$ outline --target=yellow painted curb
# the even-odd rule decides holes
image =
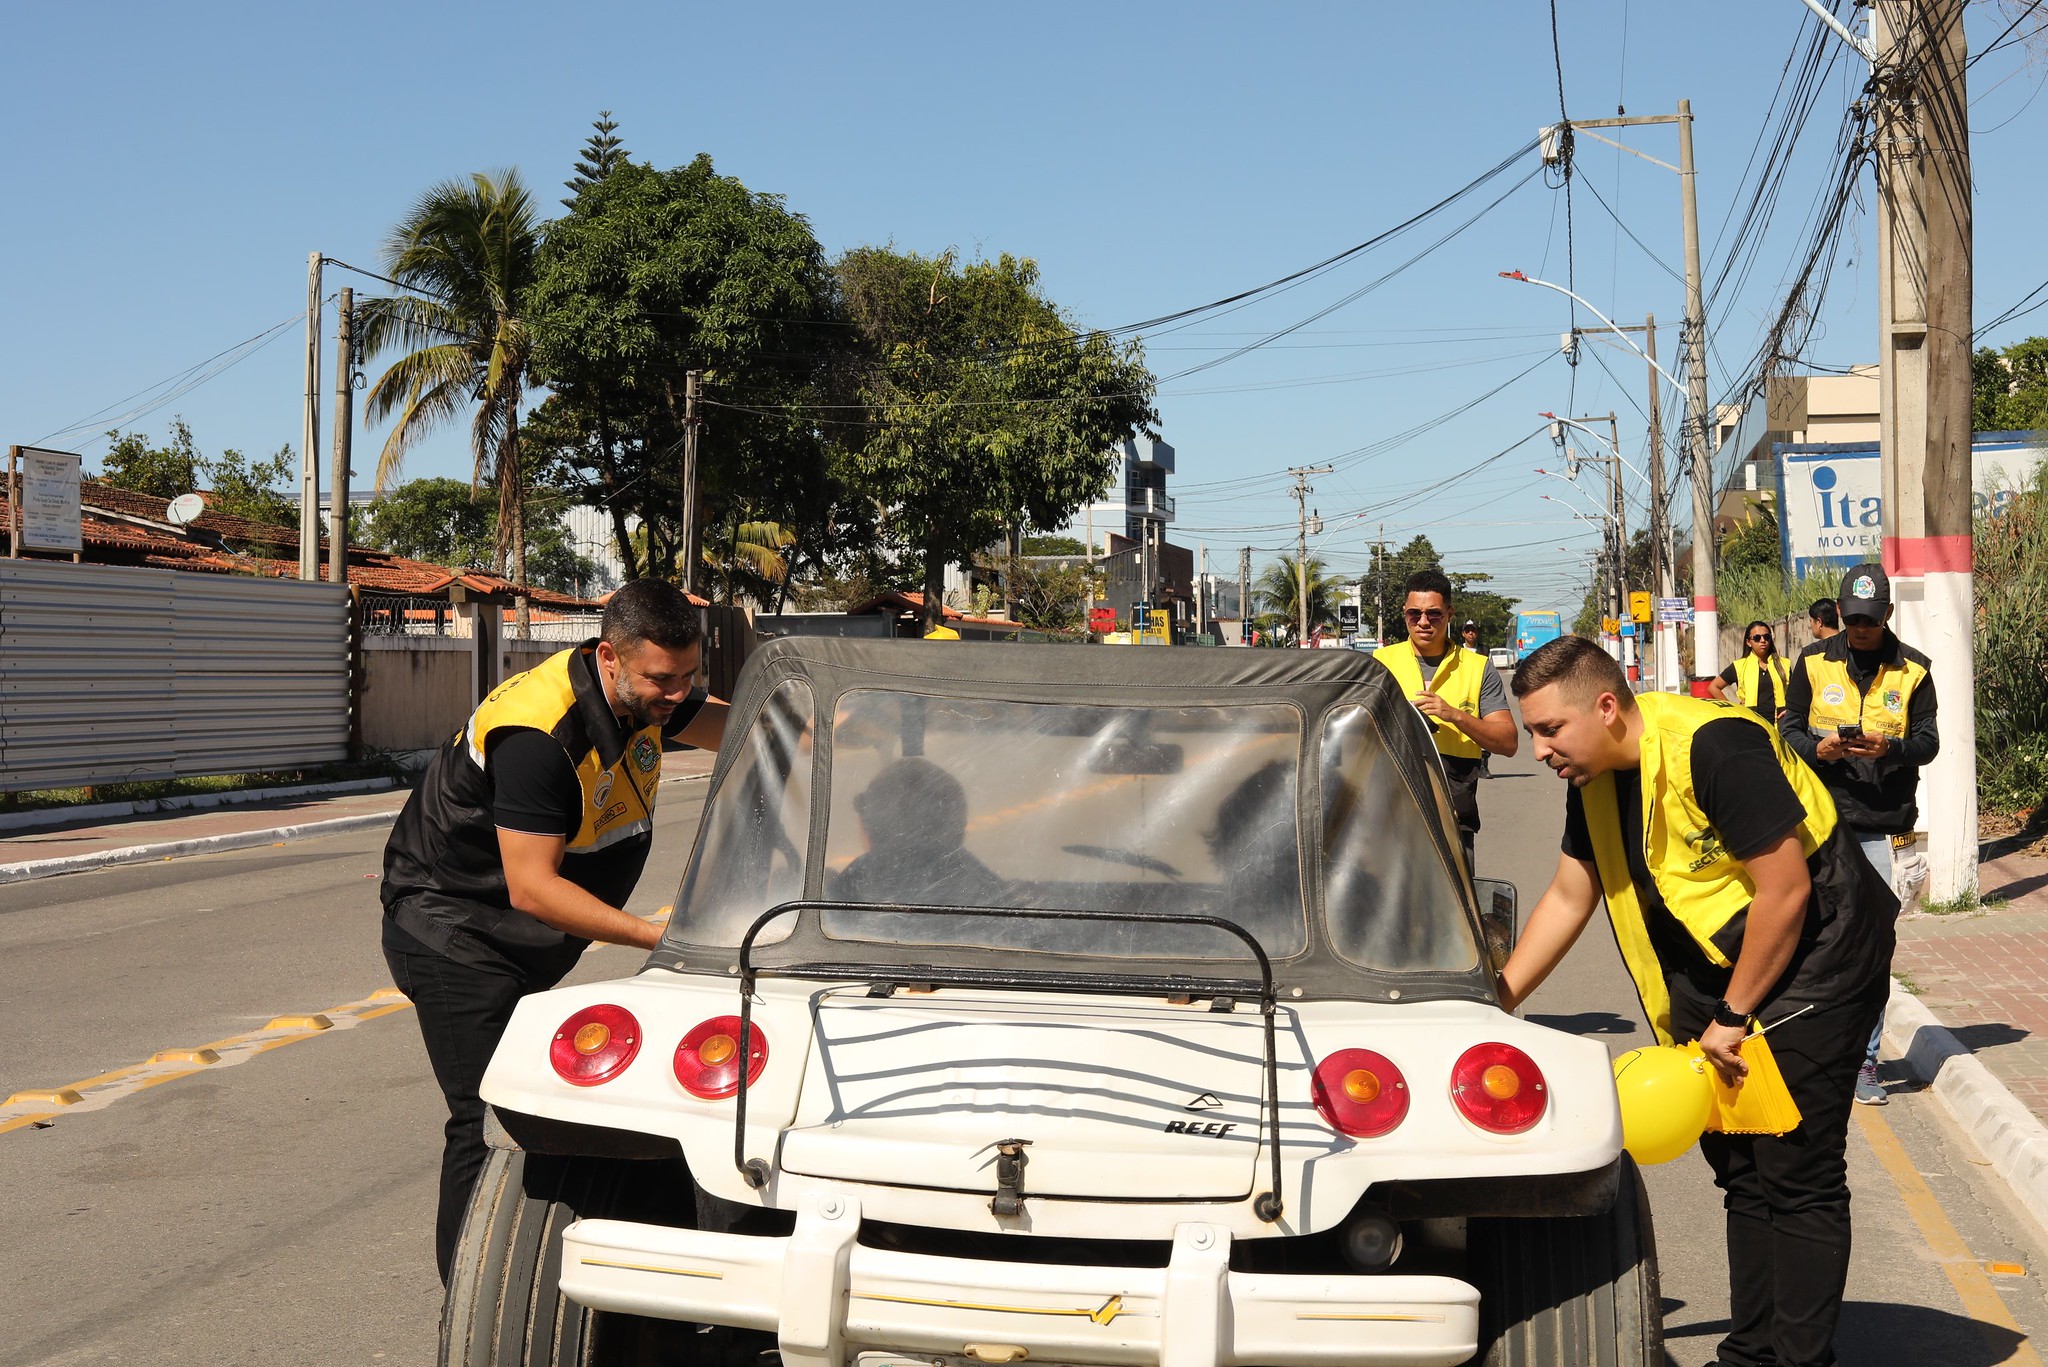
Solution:
[[[7,1098],[6,1105],[31,1104],[66,1106],[79,1104],[83,1099],[79,1092],[71,1088],[46,1088],[19,1091]]]
[[[369,1000],[374,1001],[409,1000],[406,994],[396,987],[386,987],[378,989],[370,994]]]
[[[211,1048],[178,1048],[160,1051],[148,1058],[149,1064],[176,1063],[186,1063],[208,1065],[219,1062],[221,1056]]]
[[[310,1014],[306,1015],[286,1015],[275,1017],[269,1021],[265,1028],[273,1030],[283,1029],[313,1031],[327,1030],[334,1024],[325,1014]]]

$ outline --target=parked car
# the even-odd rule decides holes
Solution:
[[[1517,661],[1514,650],[1503,647],[1496,647],[1489,650],[1488,655],[1489,664],[1495,668],[1503,670],[1511,670],[1516,667]]]
[[[1431,738],[1385,668],[1351,651],[1158,652],[792,637],[760,648],[740,680],[701,826],[663,943],[632,977],[563,987],[520,1002],[484,1079],[493,1148],[465,1224],[445,1309],[443,1364],[691,1363],[1058,1364],[1663,1364],[1654,1241],[1603,1046],[1502,1012],[1493,970],[1513,939],[1514,889],[1468,876]]]

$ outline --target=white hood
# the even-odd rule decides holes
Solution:
[[[1233,1012],[1098,997],[1049,1002],[948,992],[880,999],[846,989],[820,995],[796,1122],[785,1132],[781,1161],[788,1172],[817,1177],[994,1194],[998,1143],[1027,1140],[1024,1195],[1127,1199],[1228,1200],[1248,1196],[1256,1179],[1264,1072],[1263,1031],[1256,1007],[1243,1003]]]

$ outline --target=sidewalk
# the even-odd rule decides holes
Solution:
[[[308,838],[388,825],[406,802],[410,790],[299,797],[183,812],[158,813],[42,827],[0,836],[0,885],[93,868]],[[712,752],[688,750],[664,754],[663,783],[708,777],[716,757]]]
[[[2007,904],[1985,912],[1940,916],[1921,913],[1901,919],[1893,973],[2017,1099],[2042,1120],[2048,1121],[2048,859],[2015,854],[1984,862],[1980,867],[1981,896]]]

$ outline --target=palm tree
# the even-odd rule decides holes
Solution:
[[[363,355],[403,350],[365,396],[365,421],[399,415],[378,459],[375,481],[380,492],[396,478],[407,452],[430,431],[476,404],[471,426],[472,498],[485,483],[496,482],[500,511],[492,571],[503,574],[508,545],[513,557],[512,579],[523,587],[526,579],[526,542],[522,503],[525,482],[518,444],[520,406],[527,379],[532,340],[520,312],[534,276],[540,224],[529,193],[516,171],[508,170],[438,183],[424,193],[388,237],[383,257],[388,275],[416,293],[369,301],[361,310]],[[522,636],[528,615],[523,593],[517,611]]]
[[[1337,600],[1347,581],[1328,573],[1321,559],[1311,556],[1298,564],[1295,558],[1282,554],[1262,571],[1252,589],[1259,604],[1282,619],[1290,636],[1297,634],[1301,616],[1301,584],[1306,581],[1307,620],[1311,631],[1319,624],[1336,620]]]

